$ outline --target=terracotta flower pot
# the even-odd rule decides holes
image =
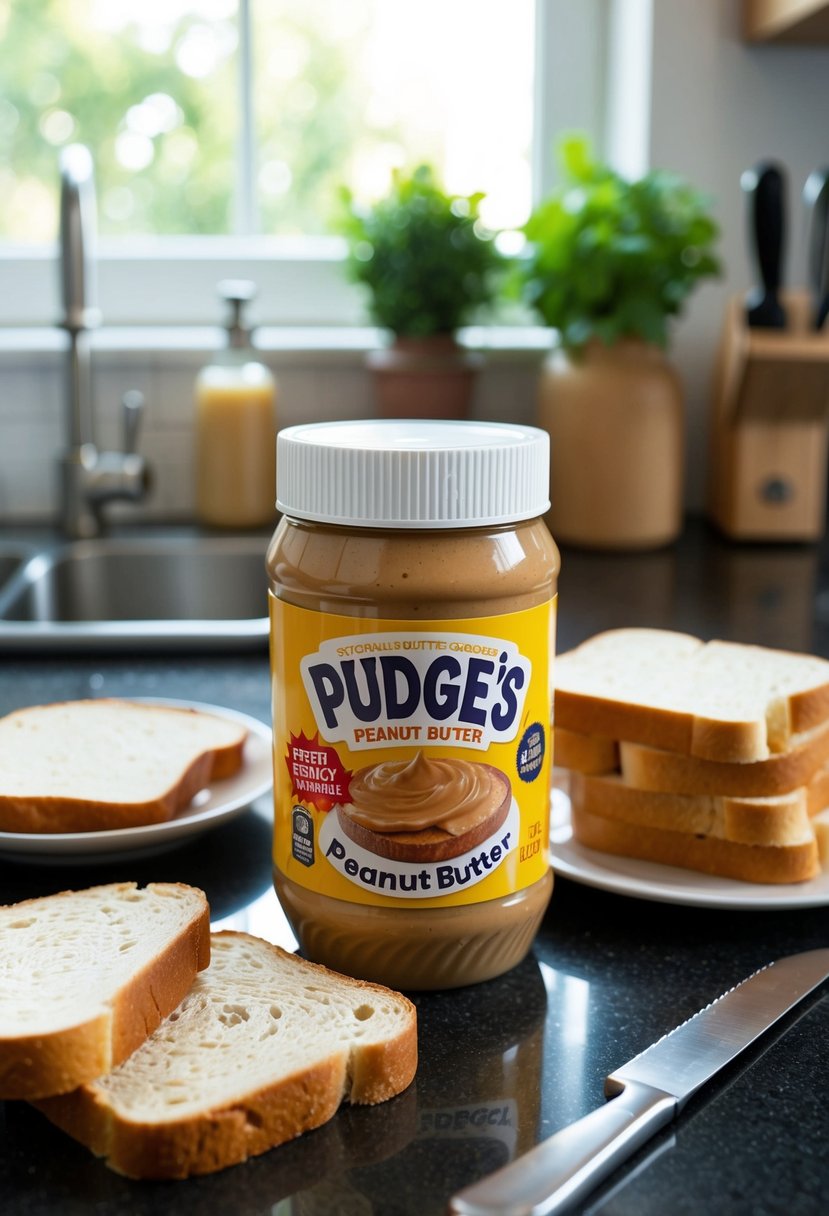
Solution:
[[[548,522],[556,539],[579,546],[612,549],[648,549],[675,541],[682,528],[683,450],[683,400],[679,379],[660,349],[637,340],[624,340],[610,347],[592,341],[577,358],[556,351],[546,363],[541,375],[538,410],[539,422],[551,435],[551,509]]]
[[[389,348],[371,353],[367,356],[367,366],[372,370],[378,414],[382,417],[462,419],[469,415],[476,376],[481,363],[481,357],[460,347],[452,335],[437,335],[423,338],[397,338]]]

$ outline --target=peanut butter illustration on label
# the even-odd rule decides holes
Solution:
[[[339,822],[345,834],[373,853],[402,860],[435,860],[460,855],[495,833],[505,821],[513,798],[507,775],[489,765],[450,757],[428,757],[418,750],[412,759],[384,762],[358,771],[350,782],[348,803],[338,808]]]

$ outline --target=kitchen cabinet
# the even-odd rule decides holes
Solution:
[[[801,44],[814,43],[829,43],[829,2],[825,0],[743,0],[742,26],[744,38],[751,42],[771,42]]]

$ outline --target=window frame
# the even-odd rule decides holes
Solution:
[[[364,299],[343,273],[345,242],[337,237],[278,238],[241,235],[208,237],[100,238],[96,251],[99,304],[105,326],[186,326],[215,325],[219,317],[215,284],[224,277],[251,277],[260,288],[252,319],[271,326],[350,327],[367,324]],[[606,34],[609,0],[535,0],[536,33],[532,167],[534,203],[555,184],[554,144],[557,131],[576,128],[590,132],[598,148],[603,146],[604,127]],[[0,326],[20,328],[60,325],[57,267],[58,243],[34,247],[0,241]],[[239,113],[243,117],[236,196],[237,222],[243,232],[255,226],[255,201],[245,186],[253,156],[250,89],[241,88]],[[240,21],[250,23],[250,0],[240,0]],[[239,53],[249,64],[250,40],[242,34]]]

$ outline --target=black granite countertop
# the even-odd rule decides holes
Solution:
[[[464,990],[418,995],[421,1061],[415,1083],[405,1094],[376,1108],[344,1108],[327,1126],[254,1160],[214,1176],[178,1183],[134,1183],[115,1175],[23,1103],[0,1103],[0,1212],[3,1216],[234,1213],[238,1216],[439,1216],[453,1193],[602,1103],[604,1076],[758,967],[779,956],[829,943],[827,908],[740,910],[680,906],[611,894],[560,877],[531,957],[502,979]],[[660,1134],[577,1210],[616,1216],[785,1213],[798,1216],[824,1211],[829,1190],[827,1086],[829,1079],[829,1003],[824,991],[698,1095],[670,1130]],[[598,629],[629,624],[660,626],[829,655],[829,568],[825,546],[743,547],[723,542],[699,524],[689,524],[679,545],[655,554],[614,556],[564,551],[560,587],[559,650],[567,649]],[[0,902],[115,879],[187,881],[205,887],[216,921],[292,944],[270,885],[270,829],[266,801],[235,819],[170,851],[94,864],[51,864],[0,858]],[[227,706],[269,721],[268,660],[264,653],[227,657],[189,655],[0,657],[0,713],[30,703],[94,695],[162,696]]]

